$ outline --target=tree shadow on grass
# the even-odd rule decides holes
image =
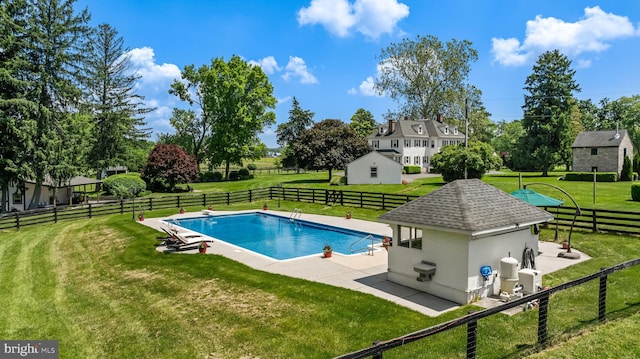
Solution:
[[[285,184],[298,184],[303,183],[314,184],[329,183],[329,180],[327,179],[302,179],[300,180],[295,180],[284,182],[282,183]]]

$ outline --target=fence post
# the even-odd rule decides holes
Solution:
[[[362,209],[363,205],[363,192],[360,192],[360,197],[359,195],[360,199],[360,206]]]
[[[544,296],[540,297],[539,302],[539,307],[538,330],[538,344],[542,346],[543,348],[546,347],[548,338],[547,337],[548,332],[547,331],[547,323],[548,311],[549,295],[547,292]]]
[[[253,202],[252,199],[252,191],[250,188],[248,191],[249,197],[249,201],[250,203]]]
[[[300,202],[300,188],[296,188],[296,201],[299,202]]]
[[[603,323],[606,319],[606,300],[607,284],[607,280],[608,276],[604,275],[599,278],[599,285],[598,308],[598,319]]]
[[[273,198],[273,187],[269,187],[269,199],[272,200]]]
[[[57,223],[58,222],[57,207],[55,207],[53,208],[54,212],[54,223]]]
[[[383,351],[381,350],[377,350],[376,353],[371,356],[372,359],[383,359]],[[374,343],[373,341],[373,346],[374,346],[378,345],[379,341],[375,341]]]
[[[20,229],[20,225],[19,212],[17,212],[15,213],[16,219],[16,230],[19,231]]]
[[[152,211],[153,209],[153,198],[151,197],[149,197],[149,210]]]
[[[175,196],[177,197],[177,208],[181,208],[181,201],[180,201],[181,199],[179,195]]]
[[[230,194],[228,191],[226,194],[226,199],[227,205],[230,205]]]
[[[477,321],[475,320],[467,323],[467,352],[466,359],[476,359],[477,330]],[[469,311],[468,314],[474,313],[474,311]]]
[[[120,202],[120,214],[123,214],[124,212],[123,199],[121,199]]]
[[[343,192],[344,191],[340,190],[340,205],[343,206],[344,206],[343,196],[344,196]]]
[[[315,203],[315,189],[312,188],[312,203],[316,204]]]
[[[382,208],[383,210],[386,209],[385,200],[385,195],[386,194],[382,193]]]
[[[89,203],[89,218],[92,218],[92,205],[93,204]]]
[[[329,203],[329,190],[325,190],[325,205],[328,205]]]
[[[206,199],[206,193],[203,193],[203,207],[206,207],[207,206]]]
[[[597,232],[597,217],[596,210],[595,207],[592,211],[592,228],[593,232]]]

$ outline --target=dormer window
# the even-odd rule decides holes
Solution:
[[[384,127],[380,126],[382,127],[379,127],[379,131],[378,134],[380,135],[384,134]]]
[[[418,128],[418,134],[422,134],[423,132],[423,130],[422,125],[419,125]]]
[[[453,130],[454,135],[458,135],[458,128],[456,127],[454,127]]]
[[[448,126],[445,126],[444,129],[444,134],[449,134],[449,130]]]

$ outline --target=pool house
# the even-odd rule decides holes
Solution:
[[[378,220],[391,226],[393,233],[393,244],[388,249],[388,280],[461,304],[465,304],[489,296],[500,293],[499,267],[502,259],[506,257],[522,258],[524,251],[538,254],[538,237],[537,224],[554,219],[551,214],[514,197],[507,193],[477,179],[454,181],[428,194],[381,215]]]

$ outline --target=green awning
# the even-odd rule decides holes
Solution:
[[[564,202],[560,200],[538,193],[532,190],[526,189],[520,189],[510,193],[511,195],[528,203],[535,206],[540,207],[554,207],[562,205]]]

